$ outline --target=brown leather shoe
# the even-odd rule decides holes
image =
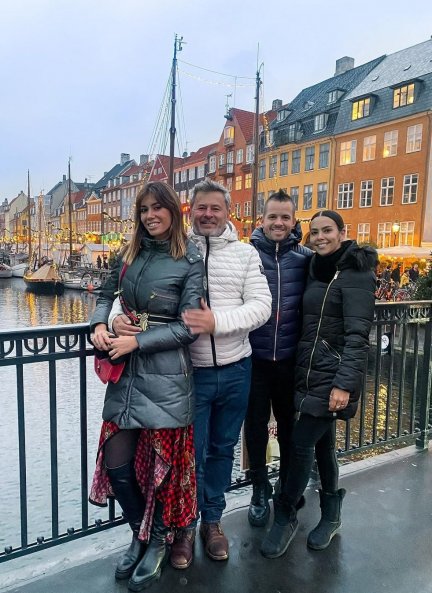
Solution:
[[[205,550],[207,554],[211,559],[219,561],[227,560],[229,555],[228,550],[229,546],[228,541],[223,532],[220,522],[218,523],[201,523],[200,528],[200,533],[205,545]]]
[[[170,560],[172,566],[177,569],[185,569],[190,566],[193,558],[193,548],[195,539],[196,531],[195,529],[180,529],[182,530],[177,530],[173,544],[172,544]]]

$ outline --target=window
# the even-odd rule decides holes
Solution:
[[[195,180],[195,167],[193,167],[189,169],[189,180],[192,181],[190,180]]]
[[[372,135],[374,136],[365,137],[363,141],[363,161],[375,160],[376,146],[376,135]]]
[[[411,83],[394,89],[393,96],[393,108],[397,108],[411,104],[414,102],[414,98],[415,84]]]
[[[262,216],[264,212],[264,206],[265,200],[264,193],[261,192],[257,194],[257,216]]]
[[[286,153],[281,153],[280,158],[280,175],[287,175],[288,173],[288,153],[284,152]]]
[[[233,151],[229,151],[226,156],[226,160],[227,164],[233,164],[234,162],[234,153]]]
[[[230,145],[234,143],[234,127],[232,126],[228,126],[224,128],[224,144],[226,145]]]
[[[380,205],[383,206],[388,206],[393,204],[395,177],[390,177],[386,178],[381,178],[381,184]]]
[[[266,175],[266,161],[265,159],[261,159],[259,162],[259,179],[261,180],[265,179]]]
[[[366,98],[353,102],[352,107],[352,120],[357,120],[369,116],[370,112],[370,98]]]
[[[219,154],[218,158],[219,168],[223,167],[225,163],[225,154],[221,153],[223,154]]]
[[[339,89],[335,89],[337,90],[330,91],[328,94],[328,99],[327,103],[330,104],[335,103],[343,94],[343,92]]]
[[[226,184],[226,188],[230,193],[232,190],[232,177],[228,177],[227,180]]]
[[[418,124],[413,126],[408,127],[407,132],[407,136],[406,151],[407,153],[419,151],[421,150],[422,138],[422,124]]]
[[[243,149],[238,149],[236,153],[236,164],[241,164],[243,161]]]
[[[240,175],[241,176],[236,176],[235,183],[235,190],[241,190],[242,188],[242,176]]]
[[[181,171],[181,182],[186,182],[187,178],[187,170],[185,169]]]
[[[295,140],[296,124],[290,124],[288,128],[288,140],[289,142],[293,142]]]
[[[384,134],[384,138],[383,157],[385,158],[397,155],[398,135],[398,130],[393,130]]]
[[[327,190],[328,188],[327,183],[320,183],[318,184],[317,193],[317,207],[320,208],[327,208]]]
[[[251,216],[251,201],[248,201],[244,203],[244,217]]]
[[[252,175],[251,173],[247,173],[245,176],[245,189],[250,189],[252,186]]]
[[[360,197],[360,201],[359,206],[363,208],[372,206],[373,184],[373,180],[366,180],[361,182]]]
[[[310,147],[306,147],[305,152],[305,171],[309,171],[314,169],[315,148],[316,147],[312,146]]]
[[[338,185],[338,193],[337,208],[340,209],[353,208],[353,203],[354,183],[350,182],[351,183],[343,183]]]
[[[329,143],[324,143],[319,146],[319,168],[326,168],[328,167],[329,159],[329,147],[330,147]]]
[[[214,173],[216,170],[216,155],[212,155],[209,159],[209,173]]]
[[[324,113],[316,116],[315,115],[314,122],[314,132],[318,132],[324,130],[327,124],[328,115]]]
[[[179,172],[175,172],[175,184],[178,184],[179,182]]]
[[[253,145],[248,145],[246,148],[246,163],[248,164],[253,162],[254,160],[254,145],[252,144]]]
[[[236,203],[234,204],[234,208],[235,218],[239,220],[240,220],[241,216],[241,207],[240,203]]]
[[[197,179],[200,179],[204,177],[205,175],[205,166],[203,165],[199,165],[197,171]]]
[[[340,165],[352,164],[356,162],[356,147],[357,141],[353,139],[352,141],[342,142],[340,152]]]
[[[385,222],[383,223],[378,223],[377,242],[379,248],[390,247],[391,243],[392,227],[392,222]]]
[[[358,224],[357,237],[357,242],[360,243],[369,243],[370,241],[370,223],[360,223]]]
[[[400,222],[399,241],[399,245],[405,245],[412,246],[414,239],[414,230],[415,224],[413,220],[408,222]]]
[[[312,203],[313,185],[305,185],[304,187],[303,202],[303,210],[308,210],[312,208]]]
[[[269,158],[269,178],[273,178],[273,177],[277,176],[277,155],[274,155]]]
[[[291,187],[290,190],[290,196],[294,202],[296,210],[298,209],[298,203],[299,191],[299,187],[297,186],[295,187]]]
[[[404,176],[403,189],[402,204],[409,204],[417,202],[418,178],[418,174],[410,174]]]
[[[300,169],[301,152],[300,149],[292,151],[292,155],[291,168],[291,173],[299,173]]]
[[[345,238],[347,239],[351,238],[351,229],[352,225],[350,224],[345,224]]]

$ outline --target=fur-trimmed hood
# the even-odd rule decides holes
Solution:
[[[350,245],[348,246],[337,264],[337,268],[340,269],[354,268],[360,271],[366,271],[370,270],[374,271],[378,263],[378,255],[376,250],[370,246],[359,246],[355,240],[349,240]]]

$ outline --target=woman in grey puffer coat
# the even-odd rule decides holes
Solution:
[[[187,240],[183,227],[179,199],[166,183],[154,182],[146,185],[137,195],[135,207],[135,226],[132,239],[119,264],[104,287],[91,322],[92,340],[97,349],[108,351],[112,361],[127,356],[127,362],[119,381],[108,384],[103,411],[103,421],[97,465],[90,498],[95,504],[106,504],[106,496],[115,495],[133,532],[132,544],[116,566],[116,579],[129,579],[129,589],[139,591],[158,579],[168,553],[166,538],[170,528],[185,527],[196,515],[196,488],[192,425],[194,409],[192,369],[187,347],[195,338],[181,320],[181,314],[185,309],[199,308],[204,289],[202,257],[195,245]],[[130,324],[127,330],[113,322],[120,335],[116,337],[108,331],[108,319],[117,294]]]

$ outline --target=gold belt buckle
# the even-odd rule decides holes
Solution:
[[[137,316],[139,320],[139,327],[140,327],[142,331],[146,331],[148,328],[148,317],[149,317],[148,313],[140,313],[142,314],[138,314]]]

